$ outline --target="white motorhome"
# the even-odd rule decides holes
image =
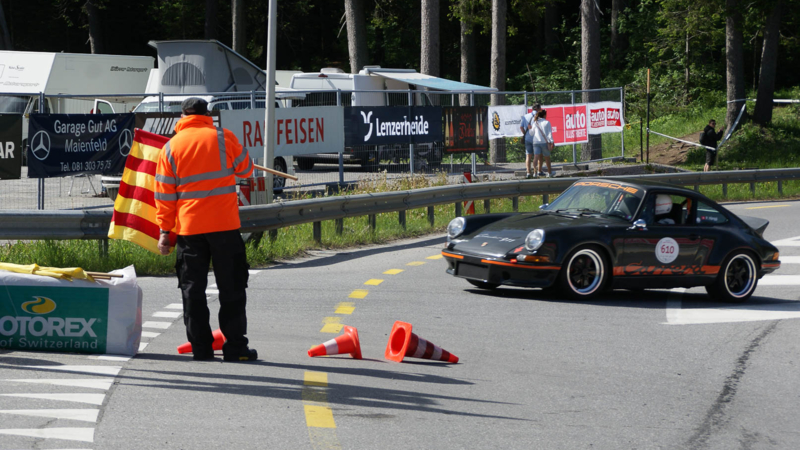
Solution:
[[[464,92],[485,93],[497,91],[493,88],[449,80],[419,73],[412,69],[390,69],[377,66],[366,66],[357,74],[347,73],[337,68],[323,68],[318,72],[293,74],[289,87],[297,91],[328,91],[319,93],[307,92],[304,100],[292,102],[294,107],[330,105],[353,106],[405,106],[409,105],[426,106],[441,105],[436,95],[449,92]],[[380,160],[397,160],[401,145],[393,146],[361,146],[357,148],[344,148],[343,153],[343,161],[351,163],[357,163],[366,168],[376,168]],[[440,145],[432,144],[416,144],[415,149],[416,164],[423,164],[423,160],[433,167],[441,162],[442,153]],[[338,163],[338,153],[297,156],[296,161],[300,169],[309,170],[317,163]],[[395,91],[424,90],[431,92],[410,95],[406,92],[390,92]]]
[[[39,112],[39,91],[45,94],[44,111],[54,113],[99,113],[128,112],[141,101],[150,73],[154,66],[154,58],[141,56],[6,51],[0,51],[0,114],[23,114],[23,147],[27,140],[28,120],[31,113]],[[87,95],[92,97],[50,97],[58,94],[69,95]],[[131,97],[122,94],[139,94]]]

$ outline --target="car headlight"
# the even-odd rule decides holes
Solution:
[[[524,246],[529,251],[534,251],[538,249],[542,244],[544,242],[545,234],[544,230],[540,229],[535,229],[526,236]]]
[[[458,217],[452,220],[451,220],[447,227],[447,234],[450,239],[453,239],[459,236],[464,231],[466,220],[462,217]]]

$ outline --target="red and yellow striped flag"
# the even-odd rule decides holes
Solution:
[[[157,247],[160,231],[156,219],[156,205],[154,197],[155,185],[155,177],[159,154],[163,146],[168,142],[169,138],[136,128],[130,153],[127,157],[125,167],[117,196],[114,205],[114,210],[108,236],[112,239],[119,239],[131,241],[152,252],[160,254]],[[170,233],[170,242],[173,247],[176,239],[176,234]]]

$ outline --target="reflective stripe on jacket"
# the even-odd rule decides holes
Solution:
[[[157,222],[162,230],[173,230],[180,235],[191,235],[231,230],[240,228],[240,223],[235,182],[235,176],[242,178],[249,177],[253,170],[253,165],[248,154],[231,131],[214,127],[211,116],[191,115],[181,119],[175,126],[176,135],[167,143],[160,154],[156,172],[155,197],[157,208]]]

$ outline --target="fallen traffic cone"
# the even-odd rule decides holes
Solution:
[[[357,329],[350,326],[344,326],[344,334],[314,347],[307,352],[310,357],[329,355],[344,354],[349,353],[354,359],[362,359],[360,344]]]
[[[437,346],[430,342],[418,337],[416,334],[412,333],[412,324],[400,321],[396,321],[391,332],[385,353],[385,358],[392,361],[401,362],[405,356],[417,358],[430,359],[455,363],[459,361],[458,357]]]
[[[220,329],[216,329],[212,334],[214,339],[212,345],[212,349],[215,351],[221,350],[225,342],[225,338]],[[179,355],[180,354],[188,353],[192,352],[192,343],[188,342],[181,345],[177,347]]]

